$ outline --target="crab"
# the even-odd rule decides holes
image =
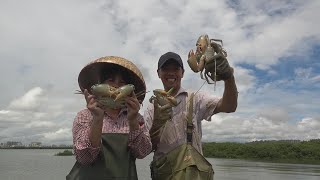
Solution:
[[[161,111],[167,109],[167,108],[171,108],[178,105],[179,104],[175,98],[176,97],[171,96],[171,94],[173,90],[173,88],[171,88],[171,89],[167,91],[160,89],[155,89],[153,92],[154,95],[149,99],[150,103],[153,103],[156,107],[157,105],[157,109]],[[150,134],[151,140],[152,142],[156,142],[157,140],[156,136],[158,138],[161,133],[161,129],[171,117],[173,115],[172,114],[168,116],[167,115],[159,114],[156,116],[154,113],[154,118],[158,118],[156,119],[158,120],[154,119],[154,122],[149,132]],[[154,143],[152,144],[156,144],[158,143]]]
[[[153,90],[153,92],[154,96],[151,96],[151,98],[149,100],[150,103],[154,103],[157,102],[157,104],[160,109],[164,109],[176,106],[179,104],[176,99],[176,98],[170,95],[172,93],[173,89],[172,87],[170,90],[166,91],[161,89],[157,89]]]
[[[132,94],[132,93],[135,89],[134,85],[130,84],[125,85],[118,88],[116,88],[107,84],[95,84],[90,88],[90,92],[94,95],[97,101],[101,106],[115,109],[125,107],[125,97],[126,97]],[[77,94],[84,94],[80,91],[77,91]]]
[[[213,84],[217,81],[228,78],[230,74],[231,69],[228,62],[227,58],[227,52],[222,48],[223,44],[222,40],[218,39],[209,39],[208,35],[204,34],[206,35],[201,35],[198,39],[196,44],[197,48],[195,54],[193,50],[190,50],[188,56],[188,63],[192,71],[196,72],[196,73],[200,71],[200,77],[205,80],[209,84]],[[215,82],[210,82],[209,78],[214,81]],[[222,43],[220,44],[216,42]]]

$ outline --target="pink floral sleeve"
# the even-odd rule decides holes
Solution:
[[[128,144],[136,158],[141,159],[147,156],[151,151],[152,150],[152,146],[150,137],[149,132],[144,124],[144,122],[143,117],[139,114],[138,120],[140,125],[140,126],[138,130],[134,130],[129,132],[129,144]]]
[[[100,150],[99,146],[98,148],[92,147],[91,143],[89,140],[89,132],[92,121],[92,116],[88,109],[87,111],[87,109],[80,111],[76,116],[73,125],[73,131],[72,129],[73,134],[73,138],[74,150],[76,158],[77,161],[82,164],[89,164],[95,161],[100,151]]]

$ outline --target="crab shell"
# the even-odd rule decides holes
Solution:
[[[97,102],[104,108],[119,109],[125,107],[125,102],[124,100],[116,101],[115,102],[114,98],[110,97],[101,97],[97,99]]]
[[[128,84],[118,88],[113,87],[107,84],[96,84],[91,87],[91,91],[93,95],[95,95],[97,102],[104,107],[115,109],[124,107],[125,105],[125,97],[129,96],[134,90],[134,85],[130,84]]]
[[[178,103],[175,97],[174,97],[170,95],[174,89],[172,87],[171,89],[167,91],[159,89],[155,89],[154,92],[153,90],[154,96],[151,96],[150,101],[149,99],[150,103],[154,103],[155,98],[156,99],[158,104],[161,106],[169,105],[173,107],[173,106],[177,106],[178,104]]]
[[[128,96],[133,92],[135,88],[134,85],[130,84],[126,84],[128,85],[125,85],[117,89],[118,93],[115,98],[115,101],[118,101]]]
[[[114,88],[114,87],[107,84],[96,84],[92,86],[90,90],[91,90],[91,93],[97,97],[110,97],[114,98],[116,97],[117,89],[118,88]]]

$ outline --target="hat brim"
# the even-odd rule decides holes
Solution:
[[[93,61],[86,65],[80,72],[78,78],[78,83],[80,88],[82,92],[86,89],[90,92],[91,87],[95,84],[102,83],[100,79],[104,69],[109,68],[107,67],[117,65],[126,69],[130,76],[131,81],[133,81],[129,83],[135,85],[135,90],[134,92],[140,95],[136,98],[138,99],[140,103],[142,103],[145,97],[146,89],[146,85],[143,77],[142,74],[138,68],[130,61],[126,59],[120,57],[114,56],[106,56]]]

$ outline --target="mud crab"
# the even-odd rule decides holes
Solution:
[[[188,55],[188,63],[190,67],[194,72],[200,72],[200,78],[206,80],[208,84],[215,84],[215,82],[220,80],[227,79],[231,75],[232,71],[229,65],[227,58],[227,52],[222,48],[223,44],[222,40],[218,39],[209,39],[208,35],[204,34],[206,35],[201,35],[198,39],[196,44],[197,48],[195,53],[191,49]],[[209,81],[209,78],[214,81],[213,83]],[[222,44],[215,43],[219,42]],[[203,72],[204,69],[204,74]]]
[[[159,108],[161,109],[165,109],[171,107],[177,106],[179,104],[176,99],[175,97],[171,96],[171,94],[173,90],[173,88],[169,89],[171,90],[166,91],[161,89],[157,89],[153,90],[153,94],[154,94],[149,100],[150,103],[155,103],[155,101],[156,101]]]
[[[129,96],[135,89],[134,85],[130,84],[125,85],[118,88],[116,88],[107,84],[96,84],[91,87],[90,91],[96,98],[97,102],[101,104],[102,106],[115,109],[124,107],[125,105],[125,97]],[[77,91],[77,94],[84,94],[80,91]]]

